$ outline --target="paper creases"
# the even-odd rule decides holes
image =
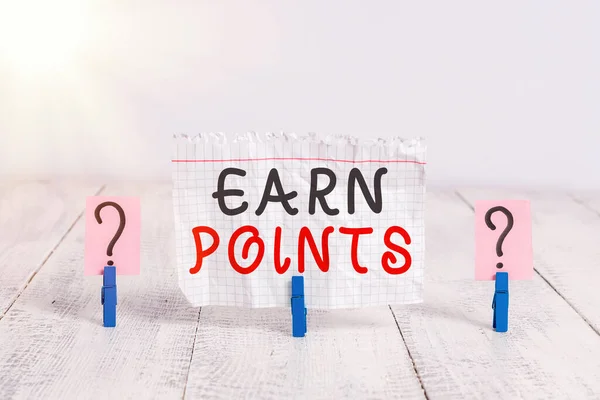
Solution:
[[[204,133],[192,136],[174,134],[173,177],[173,199],[176,233],[177,265],[180,286],[187,299],[195,306],[290,307],[291,276],[304,275],[306,307],[310,309],[348,308],[417,303],[423,301],[425,233],[424,221],[426,148],[424,140],[395,137],[387,139],[366,139],[343,135],[320,136],[315,134],[301,136],[290,133],[248,133],[230,136],[219,133]]]
[[[284,132],[276,133],[258,133],[253,131],[241,134],[227,135],[223,133],[216,133],[212,132],[195,134],[197,135],[176,134],[172,137],[179,143],[188,143],[192,144],[205,143],[228,145],[227,144],[248,142],[253,143],[306,143],[331,146],[348,145],[359,147],[374,147],[406,149],[410,152],[427,150],[424,138],[411,138],[409,139],[398,136],[390,138],[360,138],[349,135],[319,135],[315,133],[310,133],[306,135],[298,135],[294,133],[288,133]]]

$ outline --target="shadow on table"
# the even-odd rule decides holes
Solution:
[[[290,335],[292,328],[292,318],[290,309],[281,307],[275,308],[263,308],[255,309],[232,307],[211,306],[201,308],[200,325],[201,329],[237,330],[275,332]],[[388,306],[354,309],[316,310],[308,310],[307,323],[309,332],[326,332],[337,331],[350,332],[396,328],[395,322]]]
[[[121,324],[166,323],[183,323],[198,320],[199,307],[193,307],[187,300],[177,286],[148,286],[135,284],[122,284],[117,286],[117,326]],[[79,288],[72,286],[68,290],[60,291],[49,291],[41,296],[33,296],[27,300],[28,306],[34,307],[37,315],[75,322],[83,320],[99,326],[103,326],[103,306],[101,302],[101,284],[74,282]]]
[[[473,327],[492,330],[492,322],[493,312],[490,302],[488,318],[484,319],[482,314],[484,311],[474,307],[458,307],[451,304],[443,303],[426,303],[404,306],[394,306],[393,311],[400,328],[406,324],[410,324],[411,317],[419,321],[428,320],[433,320],[445,324],[462,325],[466,327]]]

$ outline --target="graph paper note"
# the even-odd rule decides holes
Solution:
[[[214,305],[246,307],[290,307],[291,277],[299,274],[305,276],[305,299],[307,308],[327,309],[417,303],[422,301],[424,269],[425,144],[420,140],[397,139],[368,141],[347,137],[299,137],[283,134],[258,135],[250,134],[229,138],[214,133],[192,137],[176,136],[173,162],[173,190],[176,231],[177,263],[180,287],[190,302],[196,306]]]

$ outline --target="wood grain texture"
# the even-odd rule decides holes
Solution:
[[[475,200],[487,198],[494,199],[510,198],[527,199],[531,201],[534,258],[534,267],[549,283],[588,323],[600,336],[600,296],[597,291],[600,280],[600,216],[591,209],[598,206],[598,197],[591,195],[584,199],[589,203],[589,208],[583,205],[571,196],[563,193],[524,191],[467,189],[459,191],[472,205]]]
[[[178,287],[176,271],[174,267],[174,236],[172,204],[170,198],[170,185],[144,187],[108,187],[104,193],[111,195],[139,195],[142,199],[142,271],[140,276],[118,276],[117,281],[118,289],[117,328],[102,327],[102,307],[100,303],[101,276],[83,277],[84,220],[80,220],[2,320],[0,320],[0,398],[71,399],[151,398],[182,399],[200,310],[189,306]]]
[[[24,182],[4,183],[0,188],[0,262],[2,275],[0,281],[0,318],[2,318],[7,309],[15,300],[74,223],[84,209],[86,196],[96,195],[102,185],[67,182],[28,181]]]
[[[424,395],[390,310],[386,307],[369,308],[353,310],[310,311],[308,317],[308,332],[306,338],[292,338],[291,333],[291,317],[289,309],[246,309],[203,306],[187,390],[187,397],[197,399],[394,399],[423,399]]]
[[[42,263],[32,252],[52,243],[50,236],[60,237],[46,254],[49,258],[0,322],[0,398],[97,399],[117,398],[266,399],[421,399],[426,398],[393,316],[397,319],[429,399],[600,398],[600,338],[574,309],[595,325],[599,299],[593,287],[598,281],[594,230],[598,232],[600,197],[582,197],[583,206],[565,195],[529,194],[533,208],[535,264],[545,279],[510,283],[509,333],[499,334],[491,329],[493,282],[474,282],[474,223],[472,210],[452,192],[429,192],[426,212],[427,220],[426,294],[424,304],[387,308],[309,312],[307,338],[292,338],[290,309],[243,309],[216,307],[192,308],[179,290],[174,262],[173,213],[169,185],[108,186],[104,194],[142,196],[142,276],[118,277],[117,328],[102,328],[101,277],[83,277],[84,220],[80,220],[61,242],[62,235],[69,231],[68,217],[68,208],[83,210],[87,186],[48,188],[55,198],[50,205],[38,205],[45,192],[33,183],[1,198],[17,211],[0,211],[0,239],[0,287],[7,287],[5,277],[14,265],[36,271]],[[461,191],[468,198],[523,198],[522,193],[485,191]],[[33,222],[36,218],[45,221],[43,230]],[[0,184],[0,193],[8,193]],[[554,286],[572,307],[550,285]]]
[[[600,339],[579,315],[538,275],[531,281],[510,282],[509,330],[506,334],[492,331],[492,312],[493,282],[474,282],[474,223],[472,210],[452,192],[446,193],[429,193],[426,211],[427,219],[426,233],[427,237],[425,302],[421,305],[392,307],[427,393],[429,399],[545,399],[552,398],[597,399],[600,394]]]

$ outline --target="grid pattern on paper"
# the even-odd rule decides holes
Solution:
[[[288,141],[231,143],[227,144],[177,141],[173,169],[177,259],[180,287],[190,302],[196,306],[214,305],[249,307],[272,307],[289,306],[291,291],[291,277],[298,274],[298,233],[303,226],[308,226],[322,255],[321,236],[325,227],[332,226],[335,230],[329,237],[330,269],[325,274],[318,267],[307,244],[305,248],[305,296],[307,308],[354,308],[380,305],[417,303],[422,301],[424,274],[424,203],[425,191],[424,148],[419,146],[377,146],[335,145]],[[265,245],[264,258],[256,270],[248,275],[239,274],[230,265],[227,249],[232,233],[242,225],[256,226]],[[359,187],[355,185],[356,212],[350,216],[347,207],[348,176],[351,168],[359,168],[372,194],[375,172],[383,166],[389,171],[382,178],[383,209],[378,215],[370,209]],[[381,260],[383,253],[390,250],[384,245],[384,232],[393,225],[403,227],[411,237],[411,245],[406,245],[400,235],[394,234],[391,241],[409,250],[413,264],[408,271],[399,275],[390,275],[382,269]],[[335,189],[326,197],[329,207],[339,209],[339,215],[326,216],[317,200],[315,215],[308,214],[311,168],[326,167],[334,171],[337,179]],[[261,216],[255,214],[265,189],[266,178],[272,167],[278,170],[285,192],[295,191],[299,194],[289,203],[300,211],[293,216],[287,214],[280,203],[269,203]],[[222,213],[211,193],[216,191],[219,174],[228,166],[246,170],[245,177],[230,175],[225,180],[225,189],[243,189],[244,197],[229,196],[224,200],[231,209],[246,201],[249,209],[237,216],[228,216]],[[220,244],[216,252],[205,258],[200,272],[191,275],[190,270],[196,263],[196,248],[191,229],[197,226],[207,226],[216,230],[220,238]],[[339,227],[373,227],[374,233],[360,236],[358,255],[359,265],[369,268],[366,274],[356,273],[351,262],[351,236],[340,233]],[[276,226],[282,227],[281,256],[291,258],[290,268],[282,275],[275,272],[273,251]],[[252,246],[247,260],[242,259],[241,250],[248,235],[240,236],[235,246],[236,260],[246,267],[256,258],[257,246]],[[320,176],[318,188],[325,188],[329,179]],[[401,254],[395,253],[398,267],[405,263]],[[208,235],[201,237],[207,248],[212,241]]]

